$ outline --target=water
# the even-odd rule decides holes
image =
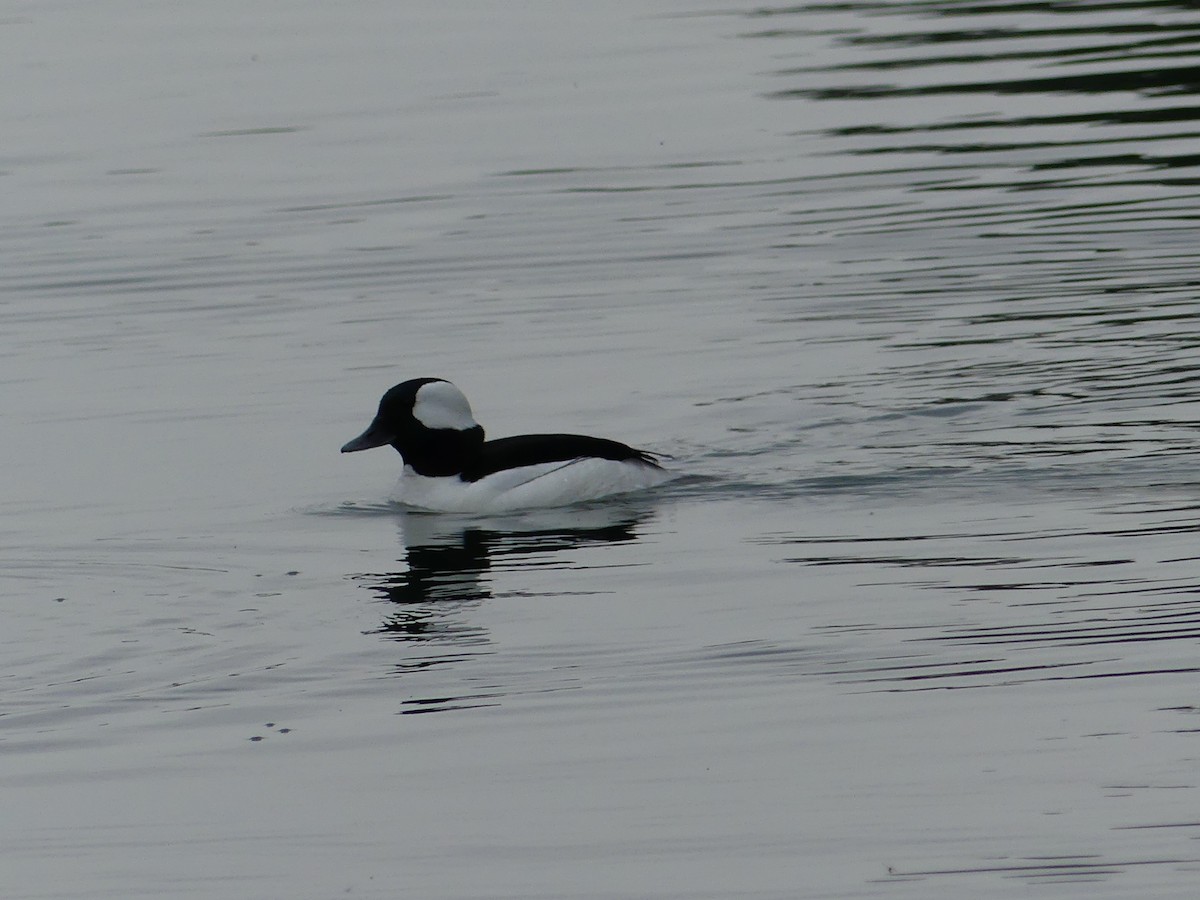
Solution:
[[[8,897],[824,897],[1191,896],[1197,875],[1197,552],[1196,401],[1197,12],[1186,2],[886,2],[714,7],[683,0],[659,4],[436,6],[17,4],[0,21],[5,70],[0,365],[9,438],[3,479],[0,883]],[[389,453],[338,456],[390,384],[424,374],[453,378],[493,436],[547,428],[596,433],[672,454],[684,477],[656,494],[588,508],[482,520],[412,515],[388,503],[398,461]]]

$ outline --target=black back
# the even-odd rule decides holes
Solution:
[[[536,434],[501,438],[483,443],[477,454],[461,471],[461,479],[472,482],[506,469],[590,457],[596,457],[610,460],[638,462],[657,468],[661,468],[651,454],[613,440],[573,434]]]

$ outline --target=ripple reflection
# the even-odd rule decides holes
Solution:
[[[484,602],[499,597],[528,596],[528,589],[508,590],[496,587],[497,576],[523,570],[566,571],[603,563],[582,563],[575,551],[634,542],[652,515],[649,509],[620,504],[602,507],[549,511],[483,520],[461,520],[454,517],[404,512],[397,517],[404,552],[397,568],[350,576],[385,604],[383,620],[374,632],[411,646],[410,652],[393,665],[392,673],[400,675],[463,662],[492,652],[487,628],[472,620],[471,613]],[[509,691],[494,685],[487,691],[468,695],[425,697],[406,701],[404,713],[422,713],[496,704]]]
[[[1191,504],[1164,503],[1151,510],[1141,503],[1086,511],[1029,507],[1002,518],[974,522],[962,509],[912,512],[911,518],[924,523],[917,529],[867,522],[856,536],[781,535],[763,539],[791,550],[780,562],[817,570],[835,568],[854,583],[858,594],[839,618],[817,627],[827,638],[847,642],[844,658],[824,667],[823,675],[869,690],[903,691],[998,687],[1045,681],[1147,677],[1200,673],[1189,649],[1200,636],[1200,583],[1193,570],[1195,554],[1182,552],[1199,526]],[[1056,516],[1063,524],[1030,528],[1030,521],[1049,522]],[[1135,516],[1140,523],[1130,528],[1112,521]],[[1110,527],[1095,527],[1096,515]]]

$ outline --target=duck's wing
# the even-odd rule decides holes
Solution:
[[[538,467],[542,474],[553,469],[546,464],[563,463],[590,458],[622,462],[632,462],[656,468],[661,468],[652,454],[613,440],[573,434],[535,434],[496,439],[483,444],[478,455],[464,470],[461,477],[466,481],[473,482],[497,473],[529,467]]]

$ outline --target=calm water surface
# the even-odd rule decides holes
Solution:
[[[1189,2],[871,2],[782,6],[665,4],[328,5],[17,3],[0,18],[3,142],[0,152],[0,371],[8,436],[1,497],[0,886],[5,897],[471,898],[1188,897],[1200,876],[1200,567],[1197,456],[1200,13]],[[596,432],[674,455],[681,477],[655,495],[579,509],[482,520],[408,514],[388,500],[399,466],[393,453],[338,456],[390,384],[424,374],[453,378],[493,437],[535,429]]]

